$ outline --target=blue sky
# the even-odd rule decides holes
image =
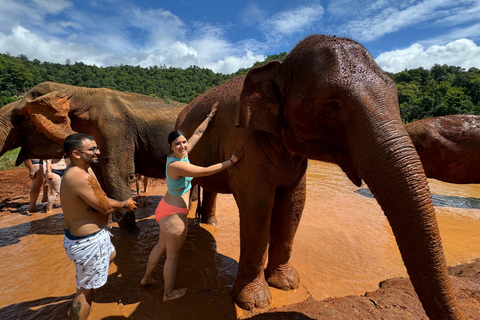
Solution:
[[[35,59],[64,64],[68,58],[72,63],[79,62],[96,66],[129,65],[147,67],[153,65],[185,68],[195,65],[223,73],[232,73],[243,67],[251,67],[254,62],[263,60],[268,55],[290,50],[304,37],[317,33],[348,37],[362,43],[385,71],[394,72],[420,67],[428,69],[436,63],[459,66],[466,69],[473,67],[480,68],[480,0],[425,0],[421,1],[401,0],[337,0],[329,1],[313,0],[309,1],[291,0],[241,0],[203,1],[183,0],[158,1],[150,0],[0,0],[0,53],[9,53],[13,56],[24,54],[31,60]]]

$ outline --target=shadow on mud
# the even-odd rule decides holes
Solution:
[[[0,309],[0,319],[50,319],[54,320],[59,319],[66,319],[66,313],[74,296],[74,294],[66,296],[58,297],[47,297],[40,299],[30,301],[26,301],[6,306]]]
[[[57,235],[64,235],[63,226],[63,214],[52,214],[43,218],[36,220],[9,227],[1,228],[0,231],[0,247],[8,246],[19,243],[21,238],[34,234]]]
[[[441,195],[432,194],[432,198],[434,206],[445,207],[451,207],[463,209],[480,209],[480,198],[451,196]],[[368,188],[362,188],[355,191],[354,192],[370,198],[374,198],[373,194],[372,194]]]
[[[237,319],[234,304],[231,298],[231,290],[236,277],[238,263],[234,260],[221,254],[217,253],[215,240],[211,233],[200,226],[194,224],[193,219],[189,219],[189,231],[178,262],[176,284],[177,288],[187,287],[187,294],[183,297],[174,301],[163,302],[163,259],[154,271],[154,277],[158,282],[144,287],[139,282],[143,276],[150,251],[158,240],[159,230],[158,225],[154,219],[148,219],[138,220],[137,223],[141,230],[138,235],[131,237],[120,236],[121,231],[116,228],[112,229],[114,236],[112,240],[117,250],[117,255],[115,261],[117,271],[110,275],[106,285],[96,291],[95,301],[99,303],[138,304],[134,312],[127,318],[132,319],[156,319],[160,317],[164,319]],[[123,319],[123,317],[108,317],[108,319]]]

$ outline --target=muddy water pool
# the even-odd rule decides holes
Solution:
[[[137,213],[138,223],[142,232],[133,238],[122,235],[116,224],[112,224],[113,242],[117,249],[117,260],[111,265],[108,283],[97,291],[90,319],[233,319],[250,315],[235,307],[231,300],[230,291],[235,278],[239,253],[239,231],[238,210],[231,195],[219,195],[217,213],[219,223],[215,226],[203,225],[195,226],[191,218],[189,233],[179,263],[177,285],[188,287],[188,292],[184,298],[166,303],[161,302],[162,291],[161,266],[156,271],[157,283],[146,289],[138,284],[143,274],[148,254],[158,238],[158,228],[152,216],[156,205],[165,191],[164,185],[157,183],[150,187],[148,196],[142,199]],[[407,275],[386,218],[365,185],[359,188],[353,185],[337,166],[318,162],[311,162],[308,169],[307,184],[307,202],[296,238],[291,261],[301,276],[301,287],[293,293],[272,289],[273,307],[302,301],[310,296],[318,300],[338,296],[363,294],[376,289],[380,280]],[[36,213],[29,216],[15,212],[1,215],[0,240],[0,319],[63,319],[75,291],[73,266],[64,253],[62,246],[63,233],[61,208],[56,208],[53,214]],[[456,265],[480,256],[480,185],[457,185],[428,180],[434,201],[448,265]]]

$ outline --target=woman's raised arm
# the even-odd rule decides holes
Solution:
[[[187,153],[189,153],[192,151],[196,144],[202,136],[204,132],[207,128],[210,121],[211,122],[212,121],[218,109],[218,103],[220,102],[216,102],[212,107],[212,108],[210,112],[207,116],[205,120],[199,125],[193,134],[188,141],[188,148]]]

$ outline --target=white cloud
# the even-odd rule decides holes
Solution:
[[[93,47],[86,45],[81,45],[74,43],[69,43],[57,40],[46,41],[41,37],[20,26],[13,28],[10,35],[5,35],[0,32],[0,47],[2,52],[9,52],[14,56],[22,54],[26,55],[30,59],[37,59],[44,61],[59,63],[64,63],[67,58],[73,61],[81,61],[87,64],[97,64],[105,54],[99,52]]]
[[[318,21],[323,16],[324,10],[322,6],[317,4],[310,6],[304,6],[297,8],[290,11],[286,11],[280,12],[274,15],[263,23],[263,28],[264,27],[271,32],[277,32],[281,34],[287,35],[291,35],[302,31],[311,27],[312,23]]]
[[[443,46],[433,45],[427,48],[417,43],[405,49],[386,52],[379,55],[375,60],[384,71],[396,73],[406,69],[412,69],[422,67],[429,70],[435,64],[444,64],[458,66],[467,69],[480,66],[480,47],[475,44],[472,40],[466,39],[458,39]]]
[[[448,0],[428,0],[403,8],[398,8],[394,5],[386,7],[382,10],[376,12],[375,16],[366,16],[362,19],[353,20],[340,28],[340,30],[348,34],[361,41],[372,41],[381,37],[386,34],[392,33],[404,29],[413,25],[418,25],[424,22],[441,18],[445,15],[452,6],[452,2]]]
[[[455,1],[445,0],[425,0],[421,1],[415,0],[404,1],[388,0],[378,0],[374,1],[362,0],[338,0],[329,4],[328,8],[328,12],[331,16],[338,26],[335,32],[343,35],[347,35],[363,42],[368,42],[376,40],[385,35],[415,27],[419,29],[426,29],[436,27],[445,27],[460,26],[473,21],[478,21],[480,12],[480,0],[459,0]]]
[[[32,0],[33,3],[35,3],[35,7],[40,10],[49,14],[56,14],[68,8],[73,7],[73,3],[71,1],[65,0]]]
[[[301,34],[313,28],[315,22],[317,24],[324,14],[324,8],[319,4],[315,2],[312,4],[293,8],[289,10],[281,11],[271,15],[266,11],[259,8],[255,5],[248,5],[241,15],[242,21],[247,25],[256,27],[257,29],[267,37],[267,42],[271,42],[272,46],[281,41],[284,36],[290,36],[296,34]]]
[[[251,52],[247,51],[245,55],[241,56],[228,56],[215,62],[205,63],[205,67],[218,72],[227,74],[232,73],[237,71],[241,68],[251,67],[256,61],[262,61],[266,58],[262,55],[255,55]]]

